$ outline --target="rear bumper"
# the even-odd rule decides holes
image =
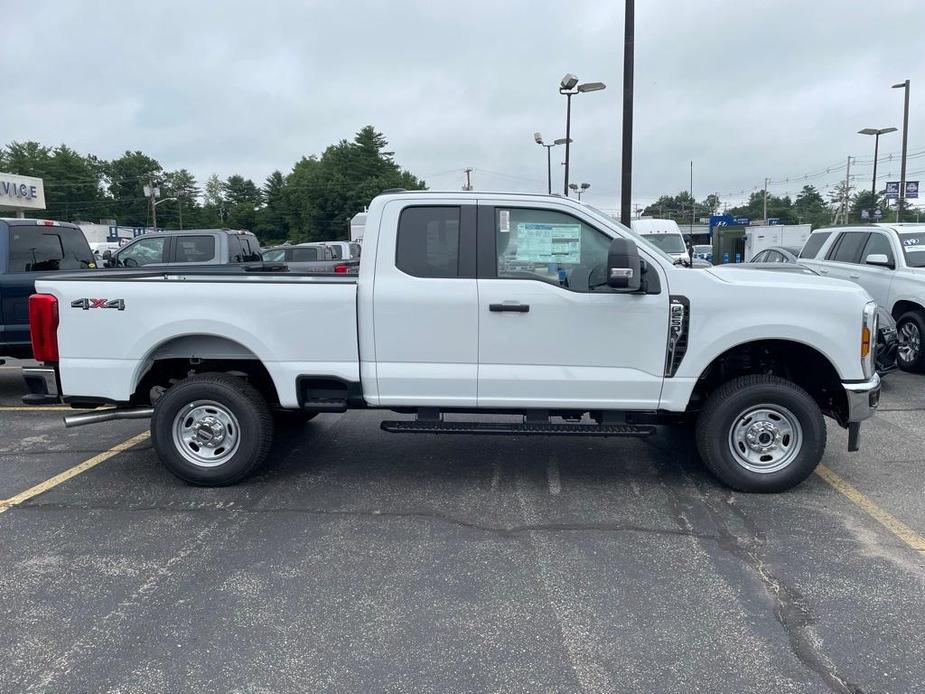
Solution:
[[[23,367],[22,373],[30,394],[23,396],[23,402],[27,404],[50,404],[59,402],[60,390],[59,392],[56,369],[50,367]]]
[[[876,374],[868,381],[856,383],[842,383],[846,393],[848,408],[848,450],[852,452],[860,450],[860,423],[873,416],[879,404],[880,396],[880,375]]]

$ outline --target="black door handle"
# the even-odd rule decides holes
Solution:
[[[493,312],[517,312],[524,313],[529,312],[531,306],[524,304],[515,304],[495,303],[489,305],[489,310]]]

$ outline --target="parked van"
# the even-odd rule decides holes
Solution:
[[[670,219],[636,219],[631,221],[631,229],[677,261],[682,261],[689,264],[691,259],[686,243],[677,223]]]

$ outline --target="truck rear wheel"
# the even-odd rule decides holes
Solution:
[[[905,371],[920,373],[925,371],[925,351],[922,344],[925,339],[925,320],[921,311],[913,310],[902,314],[897,321],[897,329],[899,340],[899,344],[897,352],[897,361],[900,368]]]
[[[822,413],[818,405],[806,391],[791,382],[775,376],[753,375],[734,379],[724,384],[710,396],[698,419],[697,444],[700,455],[708,469],[726,485],[743,492],[780,492],[796,486],[812,473],[822,457],[826,442],[826,429]]]
[[[151,423],[152,442],[161,462],[176,476],[190,483],[205,486],[218,486],[236,483],[253,471],[262,463],[269,451],[273,435],[272,418],[266,401],[253,386],[235,377],[222,374],[208,374],[190,377],[170,388],[156,403]]]

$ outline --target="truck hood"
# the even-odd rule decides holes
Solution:
[[[710,274],[724,282],[737,285],[778,287],[803,287],[809,290],[823,288],[834,290],[842,290],[855,294],[859,292],[866,293],[859,285],[849,281],[815,275],[773,270],[750,269],[742,266],[729,266],[722,265],[699,270]]]

